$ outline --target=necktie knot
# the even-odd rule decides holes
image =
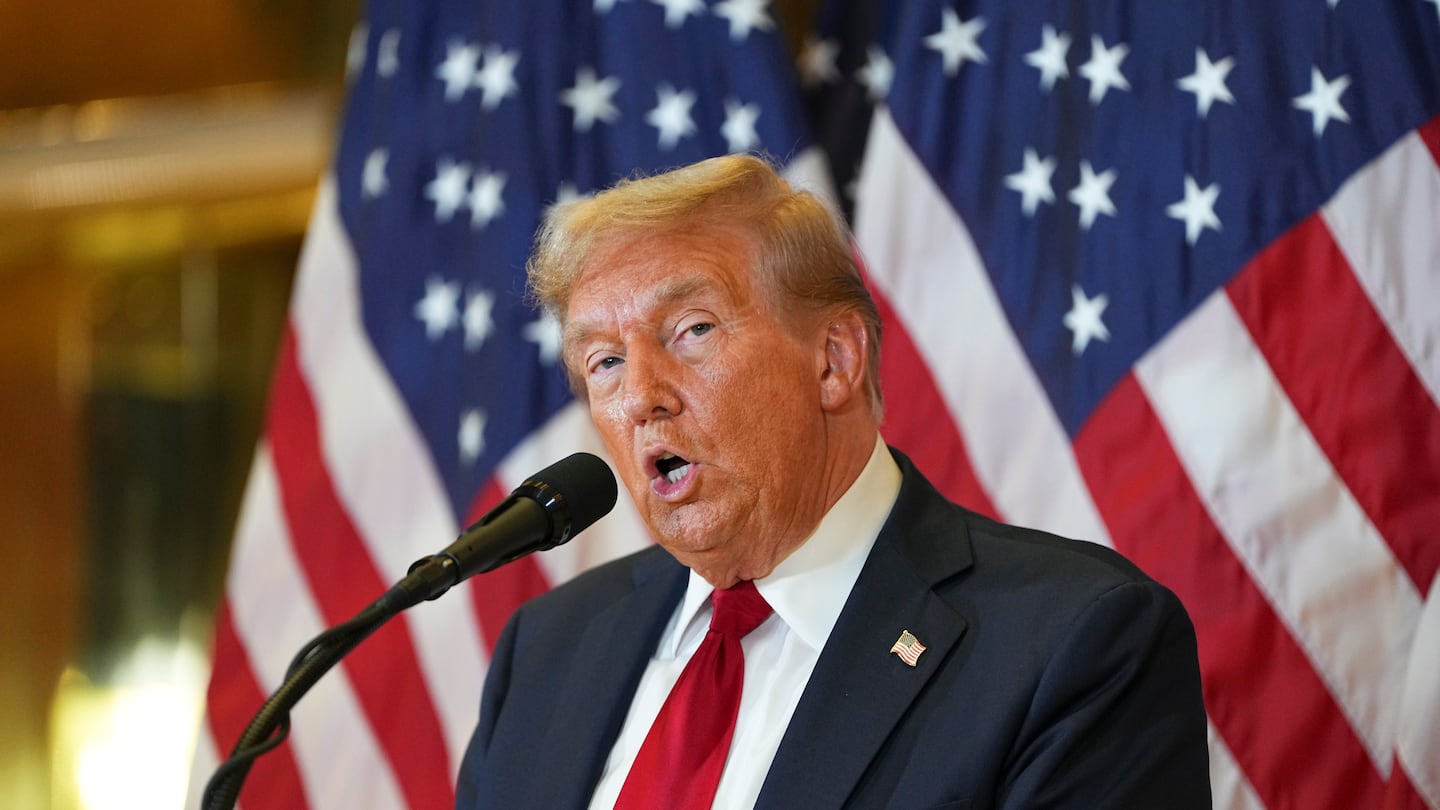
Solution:
[[[730,588],[713,590],[711,597],[713,612],[709,628],[720,634],[737,640],[749,634],[771,614],[772,608],[759,593],[752,581],[743,581]]]

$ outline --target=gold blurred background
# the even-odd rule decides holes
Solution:
[[[359,0],[234,0],[98,2],[81,0],[0,0],[0,536],[0,804],[7,808],[180,808],[208,670],[209,628],[246,472],[262,418],[268,375],[316,182],[328,162],[340,102],[347,43]]]

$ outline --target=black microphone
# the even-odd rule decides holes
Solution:
[[[454,585],[474,575],[487,572],[533,552],[546,550],[564,543],[611,511],[617,500],[617,483],[607,464],[593,454],[578,452],[532,475],[499,504],[473,524],[443,551],[417,561],[405,577],[387,594],[403,601],[398,611],[422,601],[435,599]]]

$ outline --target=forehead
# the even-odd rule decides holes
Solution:
[[[642,234],[612,241],[594,252],[572,284],[567,309],[566,330],[567,342],[573,330],[591,329],[601,322],[642,317],[685,304],[703,302],[744,308],[758,303],[759,288],[749,250],[740,236],[718,229],[709,229]]]

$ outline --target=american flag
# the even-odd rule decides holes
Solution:
[[[905,630],[889,651],[896,654],[907,664],[912,667],[917,666],[919,657],[927,648],[910,631]]]
[[[853,226],[886,320],[883,373],[889,438],[963,503],[1012,521],[1113,545],[1177,593],[1195,621],[1210,728],[1215,806],[1227,808],[1418,807],[1440,803],[1440,394],[1440,1],[1253,0],[1014,3],[920,1],[900,3],[840,2],[827,7],[801,61],[825,143],[853,203]],[[868,115],[869,129],[844,122]]]
[[[1198,628],[1217,807],[1440,807],[1440,540],[1440,222],[1440,0],[1001,2],[825,3],[794,70],[765,0],[533,0],[527,3],[374,0],[352,41],[350,95],[334,167],[319,194],[233,552],[191,802],[304,641],[351,615],[531,472],[577,449],[600,449],[556,365],[556,330],[522,302],[523,264],[544,206],[628,175],[728,151],[766,150],[818,188],[823,145],[884,316],[885,434],[956,500],[1002,519],[1114,545],[1179,594]],[[625,500],[579,541],[488,574],[407,613],[365,642],[299,704],[290,742],[259,760],[240,799],[251,807],[432,808],[451,804],[453,778],[473,724],[489,648],[514,605],[587,567],[648,542]]]

